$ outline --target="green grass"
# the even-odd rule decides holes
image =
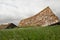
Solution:
[[[21,28],[9,29],[4,29],[0,30],[0,40],[60,40],[60,25],[54,25],[56,26],[43,27],[39,27],[31,28],[33,27],[27,28]]]

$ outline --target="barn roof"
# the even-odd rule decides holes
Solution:
[[[0,29],[6,29],[8,27],[12,27],[9,25],[16,25],[12,23],[2,23],[4,24],[0,24]]]
[[[20,21],[19,26],[28,26],[26,25],[32,26],[30,25],[36,26],[34,25],[46,26],[57,23],[58,21],[59,23],[59,19],[53,12],[49,7],[47,7],[40,12],[35,15],[28,18],[24,19]]]

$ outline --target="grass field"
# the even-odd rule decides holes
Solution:
[[[60,25],[54,25],[56,26],[43,27],[39,27],[31,28],[33,27],[25,28],[20,28],[8,29],[4,29],[0,30],[0,40],[60,40]]]

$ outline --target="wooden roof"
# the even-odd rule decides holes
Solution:
[[[3,23],[5,24],[0,24],[0,29],[5,29],[9,27],[11,27],[11,25],[15,25],[12,27],[17,26],[15,24],[11,23]]]

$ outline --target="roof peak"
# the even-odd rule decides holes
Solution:
[[[48,5],[46,8],[50,8]]]
[[[50,9],[50,7],[48,6],[45,9]],[[43,10],[45,10],[43,9]]]
[[[2,23],[4,24],[0,24],[1,25],[5,25],[14,24],[12,23]]]

